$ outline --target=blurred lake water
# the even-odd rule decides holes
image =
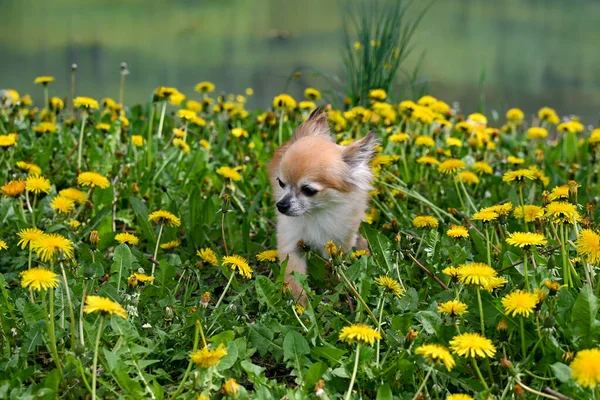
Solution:
[[[312,67],[339,75],[342,71],[341,45],[342,26],[339,2],[331,0],[306,0],[298,2],[287,0],[47,0],[0,0],[0,88],[13,88],[41,100],[41,90],[32,84],[36,75],[53,75],[58,79],[51,87],[51,94],[65,96],[69,93],[70,65],[77,62],[77,94],[97,97],[118,97],[119,63],[127,62],[131,73],[127,78],[125,100],[128,104],[147,101],[156,85],[175,86],[192,98],[194,84],[205,79],[214,82],[220,91],[242,93],[247,86],[255,89],[250,106],[267,107],[272,98],[283,90],[290,74],[298,68]],[[486,114],[496,109],[502,114],[510,107],[520,107],[530,114],[543,106],[554,106],[560,114],[577,114],[587,123],[597,123],[600,118],[600,53],[596,50],[600,33],[600,0],[439,0],[426,16],[417,32],[414,51],[404,67],[406,71],[412,70],[425,51],[421,72],[430,93],[448,102],[459,101],[466,112],[475,111],[483,93]],[[324,87],[324,81],[308,71],[290,84],[289,91],[298,97],[306,86]],[[425,1],[417,0],[417,8]]]

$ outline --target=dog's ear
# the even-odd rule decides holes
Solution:
[[[375,133],[372,131],[365,137],[352,143],[345,147],[342,153],[342,160],[352,168],[354,168],[363,165],[367,165],[373,158],[375,154],[375,149],[378,143]]]
[[[328,117],[327,113],[322,108],[318,107],[310,115],[308,119],[297,128],[292,137],[292,143],[304,137],[311,136],[318,136],[326,138],[333,141],[329,126]]]

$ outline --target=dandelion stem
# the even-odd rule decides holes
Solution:
[[[43,85],[44,89],[44,108],[47,108],[49,105],[49,98],[48,89],[48,85],[47,83]]]
[[[475,370],[479,378],[483,385],[486,390],[489,390],[489,388],[484,378],[483,377],[481,372],[478,366],[475,358],[472,358],[472,363]]]
[[[87,116],[87,112],[84,112],[83,115],[80,133],[78,147],[78,153],[77,168],[81,170],[82,156],[82,149],[84,137],[85,123],[86,125]]]
[[[360,351],[360,343],[357,343],[355,361],[350,383],[345,397],[345,400],[349,400],[351,397],[352,391],[356,377],[358,368]]]
[[[291,307],[294,314],[296,318],[302,327],[305,332],[308,332],[308,329],[304,324],[297,313],[293,305]]]
[[[64,286],[65,291],[67,299],[68,309],[69,307],[69,313],[71,328],[71,348],[75,351],[76,339],[75,335],[76,333],[76,328],[75,317],[67,280],[65,269],[62,260],[60,264]]]
[[[55,334],[54,315],[54,289],[50,289],[49,302],[49,308],[47,307],[46,302],[46,294],[44,290],[42,293],[42,300],[48,331],[50,352],[58,370],[62,378],[63,373],[62,368],[58,354]]]
[[[97,368],[98,352],[100,340],[102,333],[102,328],[104,319],[101,315],[98,329],[94,349],[93,359],[92,372],[92,400],[96,400],[96,390],[97,372]]]
[[[519,185],[519,197],[523,214],[523,221],[525,229],[525,232],[529,232],[528,225],[526,220],[526,216],[524,200],[523,193],[523,186],[521,185]]]
[[[380,313],[377,328],[377,332],[381,333],[382,322],[384,306],[385,302],[385,295],[382,293],[378,306],[379,310],[380,308]],[[380,342],[378,339],[376,349],[376,367],[379,367],[380,353]]]
[[[164,224],[165,223],[161,223],[159,228],[159,232],[155,248],[153,258],[154,260],[158,261],[157,258],[158,249],[160,244],[160,240],[162,235]],[[155,270],[155,265],[157,264],[152,263],[152,268],[151,275],[153,278]]]
[[[460,184],[465,194],[466,200],[467,198],[468,203],[475,213],[477,210],[477,209],[472,200],[468,192],[460,175],[460,174],[457,173],[458,180],[460,181]]]
[[[454,183],[457,195],[459,199],[461,206],[462,209],[465,210],[465,205],[463,200],[458,185],[458,183],[455,178],[454,181]]]
[[[485,334],[485,327],[483,309],[482,305],[482,301],[480,292],[480,288],[478,285],[477,290],[477,295],[478,303],[480,318],[481,332],[484,337]]]
[[[521,342],[522,358],[525,359],[526,357],[526,344],[525,339],[524,320],[522,316],[520,318],[520,330]]]
[[[176,391],[169,399],[174,399],[178,397],[182,390],[183,386],[187,379],[191,371],[194,362],[190,359],[188,366],[184,375]],[[193,344],[192,353],[196,351],[198,347],[199,334],[201,330],[201,324],[199,320],[196,320],[195,327],[194,341]],[[206,342],[204,340],[204,345],[206,346]],[[202,335],[203,339],[204,339],[204,335]]]
[[[279,125],[278,130],[278,142],[279,146],[281,146],[283,142],[282,134],[284,113],[283,107],[280,111]]]
[[[147,159],[147,168],[149,169],[151,168],[152,152],[152,146],[153,126],[155,111],[155,107],[153,102],[151,105],[151,110],[149,120],[149,124],[147,142],[147,147],[146,151]]]
[[[525,250],[523,253],[523,264],[524,268],[525,286],[527,291],[529,291],[530,287],[529,283],[528,270],[528,260],[527,253]]]
[[[341,277],[346,285],[354,295],[361,304],[366,310],[374,324],[378,324],[377,318],[375,316],[364,300],[348,279],[345,275],[343,271],[340,269],[338,269],[338,272]]]
[[[492,265],[491,258],[491,245],[489,231],[490,227],[486,227],[485,232],[486,243],[487,253],[487,260],[488,264],[491,268]]]
[[[568,262],[568,257],[566,249],[566,245],[565,230],[564,223],[559,226],[560,231],[561,251],[563,266],[563,281],[568,287],[572,287],[571,286],[570,272]]]
[[[167,103],[168,102],[164,101],[161,109],[161,113],[159,122],[158,131],[158,138],[162,138],[162,132],[164,121],[165,114],[166,112]]]
[[[85,297],[87,296],[87,292],[88,282],[85,282],[82,294],[81,304],[79,314],[79,330],[81,345],[83,346],[85,345],[83,320],[84,308]]]
[[[412,400],[416,400],[419,396],[419,395],[424,388],[433,370],[433,368],[429,367],[428,371],[412,399]]]
[[[221,295],[218,301],[215,306],[215,309],[217,309],[220,305],[226,294],[232,282],[234,275],[235,277],[235,271],[234,273],[232,270],[231,275],[226,286]]]

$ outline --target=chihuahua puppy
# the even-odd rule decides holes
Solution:
[[[367,210],[373,175],[369,164],[373,157],[377,143],[374,131],[347,146],[337,145],[331,134],[326,113],[317,108],[311,115],[308,120],[298,127],[290,140],[277,150],[269,166],[269,173],[278,212],[277,226],[278,251],[281,262],[289,257],[286,272],[286,279],[290,285],[294,297],[304,303],[307,301],[301,287],[291,276],[292,272],[306,273],[306,260],[297,247],[299,240],[327,257],[324,247],[329,240],[335,243],[344,253],[355,247],[367,249],[367,241],[359,235],[358,230]]]

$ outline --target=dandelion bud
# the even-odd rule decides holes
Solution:
[[[546,206],[551,201],[549,197],[550,195],[550,193],[546,190],[545,189],[542,193],[542,201],[544,206]]]
[[[548,317],[544,319],[543,326],[546,329],[552,329],[555,325],[555,321],[554,317],[550,316],[548,316]]]
[[[592,214],[595,210],[595,204],[591,202],[588,202],[586,205],[586,211],[588,214]]]
[[[562,353],[562,357],[563,361],[568,362],[570,362],[574,357],[574,352],[570,351],[569,351]]]
[[[413,342],[416,338],[418,335],[418,331],[416,331],[411,328],[410,328],[407,333],[405,337],[406,342],[409,344]]]
[[[132,289],[133,288],[137,287],[138,283],[138,280],[136,274],[132,275],[128,278],[128,287],[129,285]]]
[[[504,357],[500,360],[500,363],[501,367],[505,369],[509,369],[512,367],[512,363],[511,362],[508,358]]]
[[[167,321],[172,321],[174,317],[174,311],[172,307],[171,306],[167,306],[165,309],[165,314],[164,319]]]
[[[514,388],[514,392],[516,397],[522,397],[524,393],[524,390],[522,386],[518,384],[515,384]]]
[[[297,242],[297,246],[300,250],[304,251],[308,251],[309,249],[309,248],[304,241],[300,240]]]
[[[283,286],[283,291],[286,292],[290,292],[291,290],[291,285],[288,281],[284,281]]]
[[[334,257],[334,256],[339,254],[340,252],[338,247],[331,241],[327,242],[325,246],[324,246],[326,251],[330,257]]]
[[[132,192],[135,193],[139,193],[140,190],[139,187],[136,182],[133,182],[132,185]]]
[[[505,319],[501,319],[497,326],[497,331],[501,332],[503,331],[507,331],[508,329],[508,324],[506,320]]]
[[[555,296],[558,292],[561,287],[561,285],[556,281],[555,281],[548,280],[544,282],[544,284],[549,291],[549,295],[551,296]]]
[[[202,296],[201,298],[200,305],[203,308],[207,308],[211,298],[211,296],[209,292],[205,292]]]
[[[324,391],[325,384],[324,380],[319,380],[315,385],[315,392],[316,396],[320,398],[322,397],[326,397],[326,395]]]
[[[230,378],[230,379],[226,381],[223,385],[222,390],[225,394],[231,396],[235,396],[239,393],[240,389],[240,386],[234,378]]]
[[[99,237],[98,231],[94,230],[90,232],[89,240],[91,244],[95,245],[99,242],[100,238]]]

